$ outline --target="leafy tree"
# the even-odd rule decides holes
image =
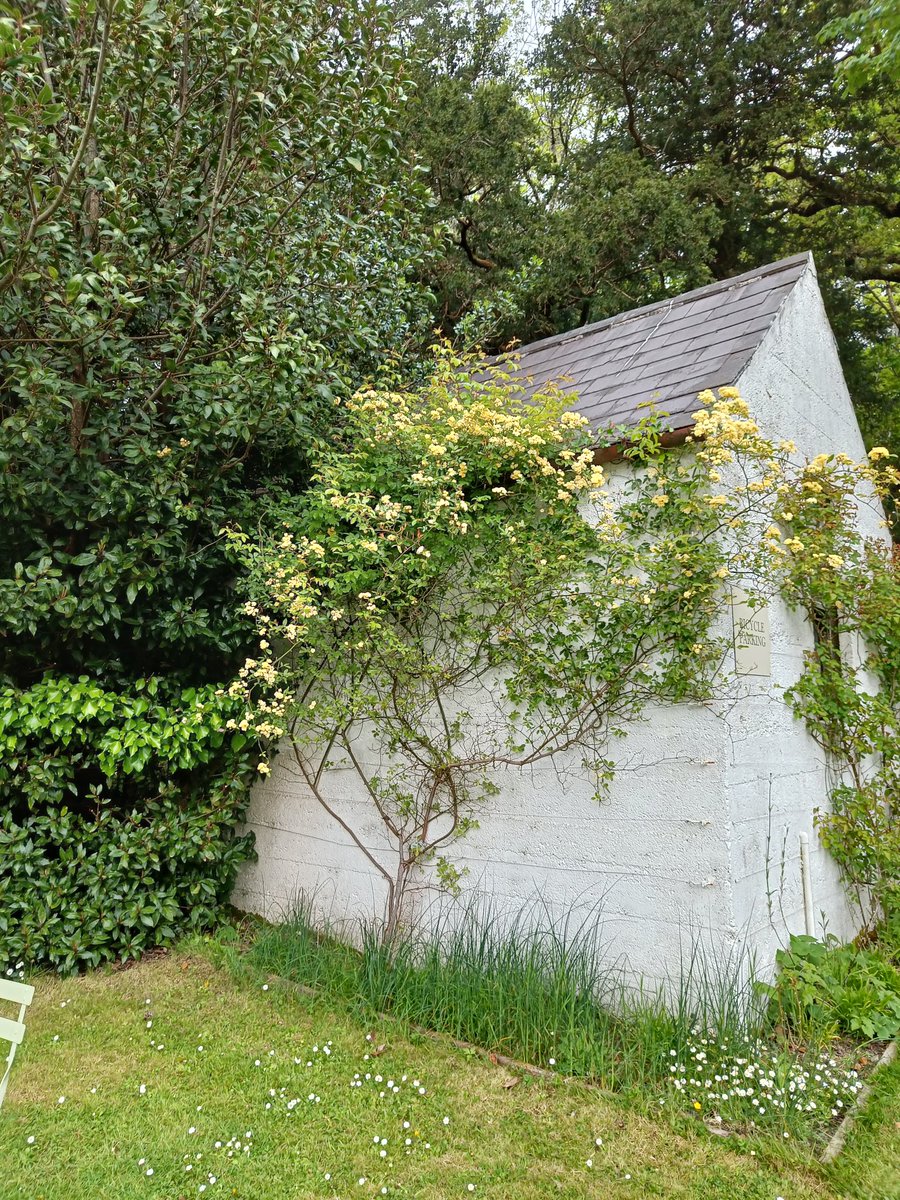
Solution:
[[[900,280],[897,231],[900,206],[896,92],[872,87],[848,96],[837,83],[838,53],[834,41],[819,38],[824,9],[819,4],[781,5],[769,0],[747,0],[737,7],[704,0],[683,0],[663,6],[656,0],[635,0],[619,5],[574,0],[553,26],[545,54],[549,71],[567,94],[575,93],[597,154],[626,151],[672,184],[690,187],[696,208],[716,214],[707,247],[699,246],[712,277],[722,278],[760,262],[802,249],[814,249],[853,388],[868,414],[892,400],[881,392],[866,351],[897,328],[890,307],[873,303],[871,294],[888,295]]]
[[[867,82],[878,80],[890,85],[895,82],[900,72],[900,3],[896,0],[871,0],[866,4],[862,4],[846,16],[837,17],[828,24],[823,32],[824,37],[846,43],[847,50],[840,64],[840,70],[849,88],[854,91]]]
[[[427,282],[437,297],[442,328],[448,335],[479,302],[516,283],[515,273],[534,254],[537,211],[542,202],[546,174],[553,164],[542,144],[540,124],[523,88],[520,65],[508,49],[513,29],[507,6],[487,0],[462,5],[457,0],[401,0],[397,10],[398,32],[416,86],[401,115],[399,132],[404,143],[428,170],[437,216],[444,230],[446,252],[429,263]]]
[[[792,217],[808,220],[840,203],[851,210],[846,232],[859,209],[870,208],[890,220],[897,205],[884,107],[868,98],[858,109],[843,102],[834,89],[835,59],[832,46],[818,42],[822,6],[805,4],[788,8],[768,0],[746,0],[737,7],[703,0],[680,0],[663,8],[656,0],[636,0],[620,5],[574,0],[554,24],[547,46],[547,65],[562,87],[578,94],[592,144],[629,148],[670,176],[697,170],[696,199],[716,206],[723,219],[712,244],[711,268],[719,278],[742,266],[752,242],[765,242],[765,222]],[[852,273],[863,278],[893,273],[880,261],[875,272],[855,266]],[[850,251],[858,239],[844,236],[842,245]],[[870,138],[864,147],[861,137],[864,127]]]
[[[900,202],[896,91],[881,78],[846,91],[841,72],[851,34],[839,21],[848,14],[843,0],[785,6],[772,0],[745,0],[737,6],[714,0],[569,0],[550,14],[528,46],[497,5],[444,4],[423,16],[423,6],[412,0],[411,43],[428,64],[419,70],[415,129],[406,136],[431,167],[432,185],[455,237],[428,280],[441,298],[448,333],[467,314],[511,293],[491,337],[494,347],[513,335],[525,340],[577,326],[804,249],[813,249],[854,398],[870,441],[896,438],[895,376]],[[447,93],[458,98],[454,107],[444,107]]]
[[[337,6],[318,0],[287,4],[81,0],[34,9],[6,4],[0,24],[0,211],[0,673],[25,683],[44,670],[96,673],[114,683],[153,673],[186,683],[226,677],[246,634],[232,598],[234,568],[221,549],[220,528],[276,481],[290,488],[306,482],[311,448],[329,432],[334,397],[371,367],[379,353],[416,335],[426,307],[410,273],[423,251],[422,202],[389,132],[405,90],[383,7],[373,0]]]
[[[223,546],[222,526],[249,518],[269,489],[294,492],[306,486],[316,448],[331,435],[337,400],[371,370],[381,354],[417,343],[428,305],[413,275],[426,245],[422,193],[390,134],[406,89],[384,7],[376,0],[237,3],[233,0],[64,0],[42,5],[0,4],[0,726],[0,965],[23,958],[67,970],[124,956],[214,920],[253,841],[236,833],[258,756],[239,731],[223,732],[232,704],[221,689],[245,654],[250,625],[235,599],[236,568]]]

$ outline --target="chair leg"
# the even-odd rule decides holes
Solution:
[[[11,1047],[9,1055],[6,1061],[5,1071],[0,1079],[0,1108],[2,1108],[3,1103],[7,1089],[7,1085],[17,1047],[14,1043]]]
[[[3,1102],[6,1094],[8,1081],[17,1050],[17,1046],[14,1042],[11,1046],[9,1054],[6,1060],[6,1065],[2,1077],[0,1077],[0,1108],[2,1108]],[[23,1004],[20,1008],[19,1015],[19,1022],[24,1025],[27,1011],[27,1005]]]

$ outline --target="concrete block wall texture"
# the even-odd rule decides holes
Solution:
[[[772,679],[755,681],[754,693],[732,715],[734,735],[727,773],[727,800],[733,834],[731,867],[736,925],[744,929],[761,965],[766,968],[789,934],[805,930],[799,855],[800,833],[808,835],[815,931],[849,939],[861,925],[860,909],[846,892],[835,863],[821,843],[813,818],[816,808],[827,808],[827,795],[837,779],[824,754],[801,725],[787,713],[779,692],[800,677],[805,652],[814,648],[812,629],[804,617],[777,603],[771,609]],[[860,460],[866,455],[812,263],[787,297],[753,358],[736,382],[765,433],[794,440],[805,457],[842,450]],[[858,525],[864,536],[884,539],[883,513],[875,500],[859,508]],[[845,648],[853,666],[864,658],[862,647]]]
[[[620,767],[604,802],[595,802],[593,782],[575,759],[499,777],[500,793],[479,816],[480,826],[453,847],[452,862],[465,872],[460,903],[425,887],[412,900],[407,919],[428,923],[481,897],[512,919],[539,900],[542,912],[562,925],[569,914],[595,914],[608,955],[651,984],[673,979],[696,942],[719,964],[752,954],[759,974],[771,974],[776,949],[805,926],[798,844],[801,832],[809,835],[815,930],[850,938],[861,922],[814,827],[814,811],[826,805],[831,780],[823,753],[789,710],[780,692],[798,678],[814,638],[808,622],[777,599],[770,606],[771,678],[741,678],[720,705],[655,706],[616,749]],[[243,868],[233,896],[236,905],[276,921],[289,914],[301,894],[311,898],[318,916],[353,939],[363,922],[382,916],[386,891],[383,881],[347,835],[309,795],[288,751],[277,757],[272,775],[255,788],[248,821],[257,838],[258,861]],[[795,440],[802,455],[841,450],[862,458],[864,450],[811,263],[789,294],[737,383],[766,434]],[[391,863],[390,849],[353,770],[335,767],[327,775],[328,798],[381,862]],[[860,510],[860,526],[868,536],[883,536],[877,505]]]

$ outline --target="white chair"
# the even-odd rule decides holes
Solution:
[[[9,1019],[0,1015],[0,1041],[9,1041],[11,1045],[2,1077],[0,1081],[0,1107],[2,1107],[12,1066],[18,1047],[24,1038],[26,1012],[33,999],[35,989],[31,986],[0,977],[0,1001],[6,1001],[19,1006],[18,1020]]]

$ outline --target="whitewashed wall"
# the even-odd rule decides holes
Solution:
[[[769,963],[788,932],[803,932],[804,922],[799,856],[799,834],[806,831],[810,841],[813,907],[817,933],[830,932],[847,939],[859,928],[859,913],[844,892],[836,865],[821,844],[813,820],[814,809],[827,807],[827,794],[834,781],[823,754],[800,723],[792,718],[780,697],[780,689],[796,681],[802,671],[804,652],[813,648],[813,633],[807,621],[778,603],[771,610],[772,681],[755,680],[754,695],[734,710],[726,795],[732,832],[732,868],[735,925],[747,931],[762,964]],[[765,433],[794,440],[805,457],[842,450],[860,460],[865,452],[812,264],[789,295],[759,349],[737,382]],[[866,536],[885,538],[882,509],[875,501],[859,510],[859,527]],[[848,647],[850,653],[859,663],[858,648]]]
[[[593,785],[574,761],[500,778],[501,793],[481,817],[481,825],[454,848],[453,863],[468,870],[463,882],[464,900],[478,893],[513,915],[537,899],[561,920],[572,909],[599,908],[610,957],[626,958],[632,971],[656,982],[678,973],[680,957],[698,937],[720,963],[745,946],[755,952],[759,969],[770,970],[776,947],[804,926],[798,850],[801,830],[811,837],[814,906],[819,924],[844,937],[854,933],[856,918],[844,896],[835,866],[820,845],[813,824],[813,809],[826,803],[828,783],[822,754],[780,697],[780,689],[796,680],[813,636],[806,622],[777,601],[771,608],[772,678],[742,680],[742,697],[714,712],[698,705],[656,706],[632,730],[619,751],[620,770],[605,803],[592,801]],[[276,920],[289,912],[301,892],[313,896],[320,914],[352,935],[355,923],[382,914],[385,885],[343,831],[308,795],[287,751],[278,758],[271,777],[256,787],[248,821],[257,838],[258,862],[244,868],[233,896],[236,905]],[[803,455],[842,450],[861,457],[863,448],[812,268],[795,287],[738,384],[765,432],[796,441]],[[353,771],[336,768],[328,774],[328,798],[384,862],[391,857]],[[862,514],[867,532],[880,533],[876,515]],[[434,898],[426,891],[418,899],[421,913]]]
[[[501,792],[480,817],[481,824],[452,849],[453,864],[468,872],[463,882],[463,902],[477,891],[510,916],[538,901],[562,921],[569,912],[600,911],[603,937],[612,958],[627,956],[632,969],[656,980],[678,971],[681,943],[687,950],[696,931],[709,946],[734,944],[730,874],[730,830],[725,800],[728,753],[728,723],[699,705],[655,706],[619,747],[622,766],[608,799],[599,804],[592,798],[594,786],[576,760],[498,776]],[[299,890],[313,896],[320,915],[353,936],[356,922],[382,912],[385,887],[349,839],[309,795],[285,752],[280,756],[270,778],[256,787],[249,820],[257,838],[258,862],[244,868],[234,896],[236,905],[274,919],[289,913]],[[366,830],[365,843],[387,864],[391,856],[352,769],[330,770],[327,797],[354,828]],[[442,905],[436,892],[421,891],[416,898],[419,916],[433,919]]]

